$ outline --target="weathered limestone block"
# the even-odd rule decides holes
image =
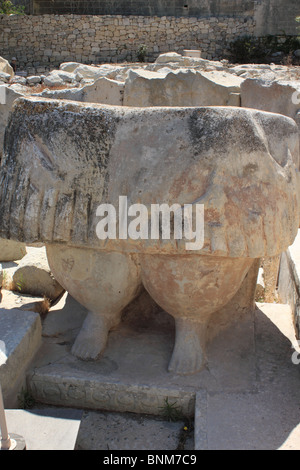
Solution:
[[[77,62],[65,62],[67,63],[62,63],[59,68],[64,71],[71,73],[73,73],[81,64]]]
[[[295,119],[297,113],[300,109],[300,85],[299,81],[275,81],[271,82],[258,79],[246,79],[241,85],[241,98],[242,106],[245,107],[258,109],[274,113],[278,113]]]
[[[174,71],[166,71],[152,72],[141,69],[129,72],[128,78],[125,83],[124,102],[124,106],[137,106],[141,107],[160,106],[223,106],[235,104],[239,104],[239,100],[234,100],[232,93],[239,94],[241,84],[243,79],[227,73],[214,71],[210,72],[199,72],[189,69],[181,69]]]
[[[4,135],[6,126],[8,122],[9,115],[13,105],[14,101],[18,98],[24,96],[24,95],[13,90],[9,87],[1,84],[0,89],[0,96],[4,98],[4,103],[0,100],[0,160],[1,160],[3,149]]]
[[[45,90],[38,95],[46,98],[72,100],[81,102],[98,103],[121,106],[123,105],[124,83],[115,80],[111,80],[103,77],[88,85],[86,85],[81,88],[74,88],[59,90]]]
[[[85,86],[82,90],[83,97],[82,101],[86,102],[95,103],[99,103],[119,106],[123,106],[124,83],[115,80],[111,80],[107,78],[103,77],[95,81],[93,84]]]
[[[13,69],[7,60],[1,57],[0,58],[0,72],[3,72],[9,74],[11,78],[14,77],[14,73]]]
[[[299,147],[297,126],[291,118],[250,109],[221,107],[195,108],[129,108],[54,101],[34,98],[18,100],[8,127],[4,157],[0,175],[0,235],[31,243],[40,242],[46,244],[49,264],[55,279],[89,311],[72,349],[73,354],[82,359],[97,359],[105,348],[109,331],[119,323],[123,309],[139,293],[142,283],[157,304],[174,317],[176,326],[175,346],[168,370],[186,375],[200,370],[206,362],[205,346],[209,321],[223,312],[227,318],[253,306],[260,257],[277,256],[292,243],[297,233],[299,222],[299,201],[298,186]],[[110,204],[118,213],[121,203],[120,196],[126,196],[128,207],[139,202],[147,209],[146,226],[151,226],[151,205],[164,203],[168,205],[179,204],[179,214],[188,203],[196,210],[200,203],[204,208],[204,243],[187,250],[187,236],[174,236],[174,227],[166,238],[160,225],[157,237],[146,236],[138,222],[137,236],[130,236],[132,217],[116,219],[116,236],[98,238],[96,232],[100,218],[97,210],[100,204]]]
[[[23,258],[26,254],[26,246],[24,243],[12,240],[2,239],[0,237],[0,262],[6,262],[19,260]]]
[[[27,248],[27,253],[12,274],[12,289],[18,292],[35,296],[45,297],[51,301],[55,300],[63,294],[64,290],[54,278],[49,267],[45,249],[44,247],[40,248]]]

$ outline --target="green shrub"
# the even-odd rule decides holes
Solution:
[[[138,61],[141,62],[145,62],[146,55],[147,51],[147,46],[145,44],[141,44],[143,45],[140,45],[136,53]]]
[[[295,50],[300,48],[300,40],[295,36],[291,36],[284,34],[276,36],[269,35],[261,37],[247,36],[240,37],[230,43],[229,49],[234,61],[241,63],[261,62],[265,61],[272,53],[281,52],[285,55],[289,55]]]
[[[13,14],[25,14],[25,6],[15,6],[11,1],[7,0],[0,0],[0,14],[4,14],[8,15]]]
[[[245,63],[250,62],[254,60],[259,60],[265,58],[265,52],[262,48],[257,38],[250,36],[244,36],[238,38],[230,43],[230,51],[235,61],[241,63]]]

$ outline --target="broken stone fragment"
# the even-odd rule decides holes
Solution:
[[[12,79],[11,78],[10,74],[4,72],[0,72],[0,80],[5,83],[10,83],[8,82]]]
[[[12,275],[12,290],[17,292],[34,296],[45,297],[51,301],[55,300],[63,294],[64,289],[54,278],[50,270],[46,254],[45,248],[33,248],[27,247],[27,254],[18,265]]]
[[[243,107],[258,109],[274,113],[278,113],[295,119],[296,115],[300,108],[300,85],[299,81],[269,81],[257,79],[246,79],[241,85],[241,101]]]
[[[155,72],[148,71],[141,69],[135,70],[130,70],[125,84],[124,99],[124,106],[131,106],[147,107],[156,106],[240,106],[240,102],[239,97],[232,96],[240,93],[240,86],[244,79],[231,74],[219,71],[201,72],[189,69],[181,69],[173,71],[168,69]]]
[[[3,262],[16,261],[22,259],[26,254],[26,248],[25,244],[17,241],[4,239],[0,239],[0,261]]]
[[[0,96],[4,98],[4,102],[0,99],[0,162],[2,156],[4,140],[4,136],[6,125],[7,125],[10,112],[14,103],[17,98],[24,96],[23,94],[15,91],[9,87],[1,84],[0,89]]]

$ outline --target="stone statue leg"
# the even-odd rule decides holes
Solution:
[[[109,331],[119,325],[122,310],[135,296],[141,283],[140,276],[140,267],[133,256],[114,252],[104,252],[86,249],[57,246],[52,245],[47,247],[48,261],[54,276],[69,293],[80,303],[87,308],[89,312],[76,339],[72,348],[72,354],[83,360],[95,360],[100,356],[106,345]]]
[[[142,255],[141,260],[141,271],[143,284],[149,293],[157,303],[175,319],[176,331],[175,344],[171,360],[169,364],[169,371],[183,375],[192,374],[201,370],[206,364],[205,348],[207,327],[212,314],[228,303],[238,290],[253,262],[253,259],[228,258],[222,257],[191,255],[174,256],[162,255]]]

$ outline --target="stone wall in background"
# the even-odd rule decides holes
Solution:
[[[64,14],[123,15],[162,16],[218,16],[229,15],[233,16],[238,15],[253,15],[255,0],[146,0],[66,0],[31,0],[31,14]]]
[[[55,68],[63,62],[72,61],[90,64],[95,63],[129,61],[135,61],[138,48],[144,43],[147,47],[147,60],[152,61],[161,53],[172,51],[182,53],[184,49],[202,49],[202,57],[210,59],[218,59],[226,57],[226,52],[231,41],[238,36],[254,33],[255,23],[252,18],[245,18],[212,17],[208,18],[186,17],[177,17],[109,16],[60,15],[21,16],[0,16],[1,27],[0,38],[0,46],[1,56],[10,60],[12,56],[17,56],[18,68],[34,68],[38,72]]]
[[[254,17],[257,25],[256,31],[256,35],[277,34],[282,34],[283,31],[287,34],[293,35],[297,33],[295,20],[295,17],[300,15],[300,4],[299,0],[69,0],[65,1],[57,0],[24,0],[22,1],[30,4],[30,10],[32,14],[78,14],[101,15],[131,15],[154,16],[180,16],[213,17],[227,16],[234,17]],[[21,0],[13,0],[20,3]]]

